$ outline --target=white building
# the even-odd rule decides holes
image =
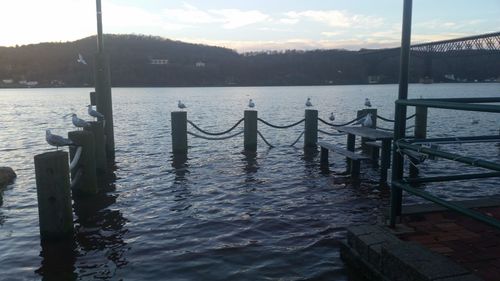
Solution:
[[[204,63],[205,62],[199,61],[195,63],[195,66],[201,68],[205,67],[207,65]]]
[[[169,60],[167,59],[159,59],[153,58],[155,59],[150,59],[150,64],[155,65],[165,65],[169,63]]]

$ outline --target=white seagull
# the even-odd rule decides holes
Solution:
[[[311,101],[309,100],[311,100],[308,96],[306,103],[304,104],[308,107],[311,107],[312,105]]]
[[[362,126],[365,127],[372,127],[373,124],[372,115],[371,113],[368,113],[363,119],[361,123]]]
[[[186,105],[179,100],[178,103],[178,108],[183,109],[187,108],[186,107]]]
[[[255,104],[252,99],[250,99],[248,105],[248,107],[253,108],[255,107]]]
[[[74,145],[74,144],[71,140],[64,138],[61,136],[52,134],[50,130],[48,128],[46,131],[46,140],[49,145],[56,146],[57,150],[60,146],[65,146]]]
[[[97,118],[98,120],[102,120],[104,119],[104,115],[101,113],[97,111],[92,108],[92,105],[88,105],[87,108],[88,106],[88,114],[93,117]]]
[[[82,119],[78,118],[76,114],[73,113],[72,116],[72,121],[73,125],[79,128],[89,127],[91,125],[88,122]]]
[[[87,62],[86,62],[81,54],[78,54],[78,57],[77,62],[79,63],[83,63],[81,64],[87,65]]]
[[[371,107],[372,106],[370,100],[367,98],[365,98],[365,103],[363,104],[367,107]]]
[[[332,112],[329,118],[330,121],[334,121],[335,119],[334,113]]]

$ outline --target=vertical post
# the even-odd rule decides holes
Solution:
[[[68,138],[76,144],[82,147],[82,151],[77,165],[71,171],[71,176],[72,180],[77,180],[76,184],[73,184],[73,191],[79,195],[92,195],[97,194],[98,190],[97,185],[97,178],[96,169],[95,152],[94,135],[88,131],[72,131],[68,133]],[[76,154],[77,147],[70,147],[70,158],[72,162]],[[80,172],[82,174],[78,180],[77,176]]]
[[[257,149],[257,123],[258,115],[257,111],[253,110],[245,110],[244,113],[244,150],[248,152],[255,152]]]
[[[94,137],[95,155],[96,170],[99,175],[106,174],[107,168],[107,161],[105,145],[105,141],[103,123],[101,120],[96,122],[89,122],[91,126],[83,129],[92,133]]]
[[[320,165],[326,167],[328,167],[329,163],[329,150],[327,148],[323,147],[321,147],[320,158]]]
[[[354,152],[355,148],[355,144],[356,136],[353,134],[348,134],[347,137],[347,145],[346,149],[350,151]],[[346,160],[347,166],[346,171],[347,173],[351,173],[352,171],[352,165],[353,161],[347,157],[346,156]]]
[[[97,105],[96,104],[96,95],[95,91],[93,91],[89,93],[90,99],[90,104],[93,106]]]
[[[304,148],[307,149],[316,149],[317,147],[318,133],[318,111],[316,110],[310,109],[306,109],[305,112],[305,120],[304,143]]]
[[[416,139],[425,139],[427,135],[427,121],[428,109],[427,107],[417,106],[415,110],[415,123],[414,134]],[[410,166],[409,173],[410,178],[414,178],[418,176],[419,172],[417,168],[412,164],[410,162]]]
[[[172,138],[172,150],[173,154],[187,154],[188,150],[187,129],[187,112],[183,111],[178,111],[176,112],[171,112],[171,124],[172,132],[171,130]]]
[[[42,240],[54,240],[69,236],[73,233],[73,221],[71,201],[71,195],[69,174],[68,153],[61,151],[53,151],[34,156],[38,204],[40,235]]]
[[[412,0],[404,0],[403,13],[401,48],[400,71],[399,84],[398,99],[402,100],[406,100],[408,95],[409,61],[410,57],[411,29],[412,5]],[[404,161],[403,157],[397,152],[397,145],[393,145],[393,164],[392,175],[391,196],[390,225],[391,227],[395,227],[397,217],[401,216],[402,202],[402,190],[393,183],[402,180],[403,177]],[[400,139],[405,137],[406,123],[406,106],[402,105],[396,104],[395,110],[394,141],[396,142]]]
[[[98,53],[95,58],[95,81],[96,103],[97,110],[104,115],[105,121],[105,127],[104,129],[106,138],[106,153],[110,160],[115,160],[114,127],[112,105],[111,84],[110,80],[109,57],[104,54],[103,34],[102,25],[102,19],[101,0],[96,0],[97,28],[97,35]]]

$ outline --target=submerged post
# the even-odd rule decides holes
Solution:
[[[245,110],[244,113],[244,150],[248,152],[255,152],[257,149],[257,126],[258,112],[255,110]]]
[[[404,0],[401,48],[400,71],[399,84],[398,99],[403,100],[407,100],[408,92],[409,63],[410,55],[411,31],[412,4],[412,0]],[[393,161],[392,174],[391,195],[390,222],[389,221],[391,227],[395,227],[397,217],[401,216],[402,206],[402,189],[393,183],[402,180],[403,176],[404,162],[403,156],[398,153],[397,149],[397,145],[393,145]],[[405,137],[406,123],[406,106],[398,104],[396,104],[395,111],[394,142]]]
[[[73,222],[69,173],[68,156],[67,152],[59,151],[53,151],[34,156],[38,204],[40,235],[42,240],[54,240],[73,235]]]
[[[95,57],[95,81],[96,103],[97,111],[103,114],[105,119],[105,126],[104,130],[106,138],[106,153],[110,160],[114,160],[115,156],[114,127],[112,105],[111,84],[110,80],[109,57],[104,52],[102,24],[102,17],[101,2],[100,0],[96,0],[97,26],[97,35],[98,53]]]
[[[105,145],[105,141],[103,123],[102,121],[93,122],[89,122],[91,126],[83,129],[92,133],[94,137],[95,155],[96,170],[99,175],[106,174],[107,168],[107,161]]]
[[[427,136],[427,121],[428,109],[427,107],[417,106],[415,110],[415,122],[414,135],[416,139],[425,139]],[[418,176],[419,172],[417,167],[416,167],[411,163],[410,162],[409,174],[410,178],[413,178]]]
[[[187,112],[183,111],[177,111],[175,112],[171,112],[171,125],[172,131],[171,129],[172,141],[172,150],[173,154],[187,154],[188,150],[187,131]]]
[[[305,119],[304,142],[304,148],[307,149],[316,149],[317,147],[318,133],[318,111],[316,110],[310,109],[306,109],[305,112]]]
[[[88,131],[72,131],[67,134],[69,139],[82,148],[79,160],[77,159],[74,161],[78,161],[75,167],[71,169],[72,187],[75,194],[82,195],[92,195],[97,194],[98,190],[97,185],[97,178],[96,169],[95,152],[94,135]],[[70,157],[72,164],[77,152],[77,147],[70,147]]]

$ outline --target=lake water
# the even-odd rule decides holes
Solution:
[[[113,88],[116,153],[116,179],[109,185],[109,190],[86,202],[74,203],[76,236],[73,243],[41,248],[39,240],[38,217],[33,156],[54,149],[45,144],[44,131],[50,127],[55,134],[65,135],[72,129],[71,119],[62,117],[71,112],[86,116],[89,89],[0,89],[0,165],[13,167],[18,175],[16,183],[1,192],[4,201],[0,205],[0,272],[3,280],[274,280],[356,280],[339,259],[339,242],[345,237],[345,226],[362,223],[374,223],[381,219],[383,209],[388,206],[388,187],[378,185],[378,172],[364,165],[361,183],[354,183],[341,174],[346,166],[340,157],[332,156],[332,173],[322,173],[319,168],[319,156],[304,155],[301,139],[295,147],[289,147],[303,130],[303,124],[286,130],[278,130],[259,124],[259,130],[275,148],[270,149],[261,140],[256,157],[242,155],[243,136],[223,141],[210,141],[189,137],[189,160],[183,165],[173,165],[171,155],[170,112],[176,110],[177,99],[188,105],[188,119],[205,129],[213,132],[226,130],[242,117],[249,98],[255,101],[259,117],[277,125],[289,124],[303,119],[305,98],[310,97],[321,118],[328,120],[331,111],[336,114],[336,122],[351,121],[367,96],[382,117],[393,118],[394,102],[397,96],[397,85],[369,85],[361,86],[208,88]],[[500,127],[499,115],[429,109],[429,136],[497,134]],[[500,84],[438,84],[434,85],[410,85],[410,97],[461,97],[500,96]],[[473,198],[499,193],[497,179],[470,181],[433,185],[427,189],[447,199]],[[477,145],[448,145],[448,150],[500,162],[500,150],[493,143]],[[444,170],[451,174],[475,170],[444,160],[425,162],[421,169],[424,174],[431,175]],[[324,140],[345,144],[345,136],[319,136]],[[406,202],[417,202],[417,198],[405,196]],[[380,122],[380,126],[390,128],[393,124]],[[471,119],[477,119],[479,123],[472,126]],[[330,129],[320,123],[321,130]]]

